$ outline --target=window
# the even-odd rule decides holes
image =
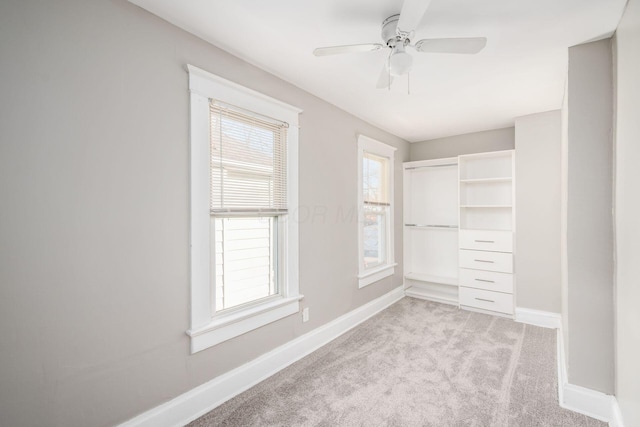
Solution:
[[[393,274],[395,266],[393,248],[393,169],[395,148],[362,135],[358,137],[359,201],[359,287],[365,286]]]
[[[299,311],[298,270],[298,226],[290,214],[297,206],[297,121],[300,110],[188,65],[191,98],[191,327],[187,332],[191,337],[191,351],[197,352]]]
[[[283,245],[283,236],[278,232],[287,214],[286,163],[287,123],[256,117],[212,99],[210,103],[211,143],[211,189],[210,204],[213,234],[211,252],[215,255],[214,276],[215,313],[279,294],[280,290],[279,283],[278,248]]]

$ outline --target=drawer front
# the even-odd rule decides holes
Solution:
[[[513,255],[510,253],[492,252],[469,250],[459,250],[459,263],[460,267],[465,268],[491,271],[509,273],[513,273]]]
[[[513,233],[509,231],[469,230],[460,230],[460,248],[465,249],[504,252],[513,252]]]
[[[464,287],[459,287],[459,301],[461,306],[473,307],[475,308],[508,314],[513,314],[513,295],[497,292]]]
[[[461,268],[459,271],[459,286],[496,291],[506,293],[513,293],[513,275],[508,273],[501,273],[489,271],[465,269]]]

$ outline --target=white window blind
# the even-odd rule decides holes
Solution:
[[[212,100],[210,104],[211,142],[211,189],[210,208],[212,214],[257,212],[275,214],[286,213],[287,209],[286,155],[287,127],[286,123],[242,111]]]

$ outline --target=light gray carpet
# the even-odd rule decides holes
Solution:
[[[455,307],[411,298],[405,298],[317,351],[196,420],[190,426],[500,426],[606,426],[606,424],[560,408],[557,401],[556,356],[556,331],[517,323],[511,320],[460,310]]]

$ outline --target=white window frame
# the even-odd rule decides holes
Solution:
[[[358,284],[360,289],[364,287],[394,274],[397,263],[395,262],[394,247],[394,158],[395,152],[397,148],[363,135],[358,135],[358,246],[359,265]],[[364,261],[364,206],[363,183],[363,160],[365,151],[377,156],[387,158],[389,166],[388,176],[389,182],[389,199],[390,203],[387,221],[386,249],[387,257],[386,263],[370,270],[365,270]]]
[[[298,238],[298,224],[293,215],[298,206],[298,116],[303,110],[232,82],[188,64],[190,104],[191,218],[191,310],[190,329],[186,332],[191,338],[191,353],[195,353],[298,312],[300,303],[298,264],[299,255]],[[289,214],[283,217],[284,237],[278,247],[285,265],[280,283],[280,295],[253,302],[226,312],[215,313],[214,286],[212,279],[210,232],[211,225],[210,204],[210,99],[216,99],[252,112],[288,123],[287,140],[287,197]]]

